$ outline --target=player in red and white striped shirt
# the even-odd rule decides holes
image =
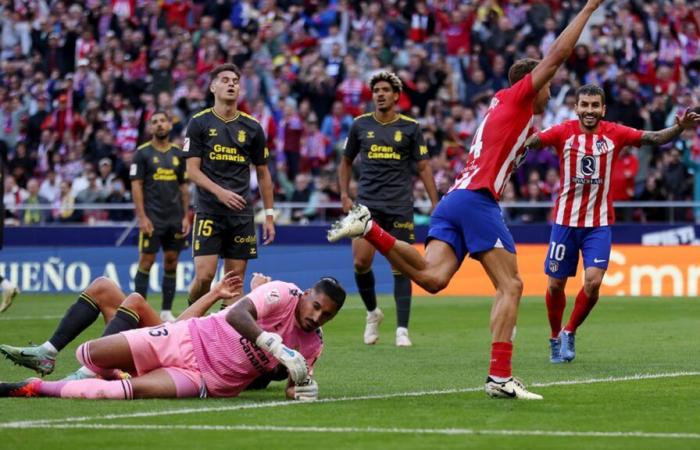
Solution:
[[[601,283],[608,264],[611,247],[611,226],[615,220],[610,186],[615,163],[619,153],[624,147],[667,143],[679,136],[684,129],[699,126],[700,115],[687,111],[673,127],[655,132],[648,132],[601,120],[605,114],[605,93],[597,85],[584,85],[576,91],[576,112],[579,120],[568,121],[531,136],[526,143],[527,149],[553,146],[559,155],[561,187],[554,209],[555,222],[552,228],[548,253],[545,263],[545,272],[549,277],[546,301],[551,331],[550,346],[552,363],[568,362],[575,358],[575,333],[597,302]],[[576,275],[579,253],[583,255],[585,275],[584,285],[576,297],[575,305],[568,324],[561,330],[562,318],[566,303],[565,288],[568,277]]]
[[[523,145],[530,132],[532,116],[543,112],[549,96],[549,84],[557,69],[567,59],[591,14],[598,8],[603,0],[588,0],[581,12],[576,16],[552,45],[543,61],[527,59],[517,61],[509,70],[510,87],[496,93],[487,113],[475,134],[465,168],[450,191],[438,204],[432,216],[424,257],[408,243],[398,241],[370,219],[369,209],[357,204],[346,218],[335,224],[328,233],[328,241],[335,241],[343,237],[362,237],[387,257],[393,267],[405,274],[427,291],[435,293],[446,287],[467,254],[479,261],[496,288],[490,323],[492,342],[490,365],[485,390],[488,395],[499,398],[542,399],[540,395],[529,392],[521,383],[512,377],[511,363],[513,348],[512,340],[523,285],[518,272],[514,241],[504,222],[497,202],[508,179],[525,152]]]

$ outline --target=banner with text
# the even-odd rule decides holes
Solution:
[[[76,248],[54,247],[9,247],[0,251],[0,274],[19,286],[23,292],[80,292],[95,278],[103,275],[112,278],[126,291],[133,291],[133,278],[136,272],[137,251],[135,247],[118,248],[106,247]],[[601,291],[602,296],[697,296],[700,288],[700,246],[668,246],[614,245]],[[256,271],[267,273],[275,278],[296,283],[303,288],[308,288],[323,275],[335,276],[352,294],[357,292],[354,279],[350,246],[330,246],[326,245],[294,246],[273,245],[260,248],[260,258],[249,262],[248,273]],[[524,295],[544,296],[548,278],[544,273],[544,259],[549,247],[541,244],[521,244],[517,246],[519,270],[524,281]],[[440,295],[468,296],[493,296],[494,289],[477,261],[467,258],[448,286]],[[393,279],[386,259],[377,254],[374,263],[377,293],[389,294],[393,292]],[[189,252],[183,252],[177,272],[177,292],[186,292],[194,274],[193,261]],[[150,274],[150,292],[160,292],[162,270],[157,262]],[[582,285],[583,270],[580,264],[577,276],[568,283],[567,290],[570,295],[575,295]],[[414,286],[414,295],[428,295],[421,288]],[[422,251],[422,244],[415,247]]]

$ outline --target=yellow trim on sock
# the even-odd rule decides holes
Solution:
[[[83,292],[79,295],[79,300],[82,300],[89,304],[91,307],[98,311],[99,311],[99,308],[96,303],[87,293]]]
[[[119,308],[118,306],[118,311],[121,311],[127,314],[137,321],[137,322],[140,321],[140,316],[134,311],[126,307],[120,306]]]

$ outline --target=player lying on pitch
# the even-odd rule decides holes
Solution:
[[[17,347],[6,345],[0,345],[0,352],[16,364],[32,369],[43,376],[54,372],[56,355],[97,320],[101,312],[106,324],[102,337],[133,329],[161,325],[163,321],[156,312],[141,295],[134,294],[127,296],[112,279],[98,276],[79,296],[75,303],[68,309],[51,337],[40,346]],[[205,296],[194,303],[181,314],[177,320],[203,316],[219,298],[221,286],[217,285]],[[224,279],[228,288],[239,296],[242,292],[242,283],[239,277],[231,275]],[[254,273],[250,283],[251,291],[272,279],[262,274]],[[82,368],[65,379],[91,378],[96,375],[86,368]]]
[[[202,397],[235,397],[262,374],[274,370],[279,362],[288,370],[289,380],[285,395],[290,399],[315,400],[319,390],[311,371],[323,347],[321,326],[337,314],[345,300],[345,291],[334,278],[323,277],[310,290],[302,291],[293,284],[274,280],[257,288],[227,309],[203,318],[191,318],[155,327],[127,331],[90,341],[77,348],[76,355],[81,363],[104,379],[66,380],[51,382],[34,378],[16,383],[0,383],[0,396],[26,397],[45,396],[68,398],[105,398],[112,399]],[[228,274],[218,286],[220,297],[229,298],[236,294],[229,286],[234,274]],[[114,379],[122,371],[129,373],[133,379]]]

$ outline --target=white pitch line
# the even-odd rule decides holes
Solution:
[[[177,430],[196,431],[255,431],[307,433],[361,433],[386,434],[459,435],[495,435],[518,436],[571,437],[601,437],[624,438],[690,439],[700,439],[700,433],[663,433],[634,431],[630,432],[620,431],[560,431],[538,430],[507,430],[485,429],[453,428],[440,429],[436,428],[416,428],[344,427],[306,427],[246,425],[153,425],[88,424],[70,424],[66,423],[47,425],[37,424],[20,428],[62,429],[123,430],[173,431]]]
[[[0,423],[0,429],[5,428],[30,427],[39,425],[58,424],[66,422],[78,422],[123,419],[211,412],[223,412],[240,410],[301,405],[307,405],[311,403],[284,400],[280,401],[258,402],[250,402],[226,406],[215,406],[196,408],[186,408],[156,411],[148,411],[132,413],[74,417],[25,421],[14,421]],[[351,397],[324,398],[313,402],[313,404],[373,400],[381,400],[393,398],[404,398],[476,392],[483,391],[483,386],[471,388],[457,388],[437,390],[368,395]],[[578,380],[570,380],[538,383],[534,383],[529,386],[542,387],[549,387],[567,385],[579,385],[601,383],[608,383],[666,378],[673,378],[691,376],[700,376],[700,371],[650,374],[639,374],[630,376],[597,378]]]
[[[54,320],[59,319],[63,317],[63,315],[45,315],[41,316],[6,316],[0,317],[0,321],[14,321],[35,320]]]

